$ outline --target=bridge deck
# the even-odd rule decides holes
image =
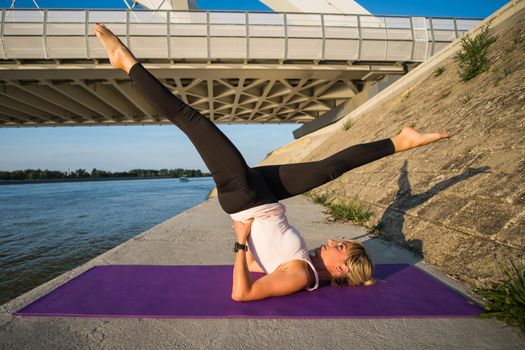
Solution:
[[[468,19],[326,14],[202,11],[3,9],[1,13],[0,46],[0,127],[17,126],[147,124],[161,124],[167,122],[134,94],[125,76],[109,70],[106,53],[93,34],[93,25],[98,22],[106,23],[156,75],[177,95],[216,122],[309,122],[350,98],[361,89],[362,83],[389,74],[405,74],[404,64],[422,62],[477,24],[480,20]]]

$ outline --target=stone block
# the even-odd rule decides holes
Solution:
[[[394,201],[390,206],[404,213],[413,215],[417,211],[419,206],[428,201],[431,197],[428,193],[415,194],[407,192],[402,192],[397,195]]]
[[[409,171],[412,169],[409,163],[411,162],[406,162],[406,159],[401,157],[402,156],[395,155],[376,161],[364,166],[365,167],[359,168],[363,171],[372,172],[382,172],[386,171],[390,172],[394,172],[396,173],[403,170],[408,170]]]
[[[425,260],[430,263],[434,264],[438,266],[443,266],[447,258],[450,254],[468,241],[471,240],[469,236],[463,233],[432,223],[425,226],[425,231],[421,231],[418,236],[423,242],[423,249],[422,253]]]
[[[347,197],[352,197],[356,198],[357,197],[361,198],[362,197],[367,198],[369,193],[372,191],[366,186],[358,185],[355,186],[349,187],[348,187],[344,189],[345,192]]]
[[[434,156],[429,156],[429,152],[432,152],[432,149],[425,149],[421,151],[421,156],[416,159],[412,158],[411,161],[413,164],[413,171],[415,172],[424,174],[425,173],[431,172],[435,173],[440,171],[444,165],[448,162],[448,158],[443,154],[437,154]]]
[[[460,172],[448,172],[432,174],[425,177],[420,181],[414,184],[414,188],[420,191],[428,191],[432,193],[447,194],[457,193],[461,196],[472,195],[472,187],[470,184],[474,179],[480,175],[479,171],[483,170],[483,168],[470,168]]]
[[[429,223],[418,218],[412,217],[404,214],[403,219],[404,219],[402,225],[403,229],[402,233],[404,237],[404,242],[402,246],[408,249],[417,255],[423,257],[424,255],[423,251],[424,251],[425,238],[429,224]]]
[[[378,199],[379,198],[380,198],[383,192],[382,188],[377,187],[365,186],[367,187],[362,187],[358,193],[357,194],[358,197],[367,202],[372,203],[377,203]]]
[[[367,184],[369,185],[378,186],[379,182],[384,178],[384,175],[382,173],[376,172],[362,172],[361,171],[360,176],[367,179]]]
[[[514,219],[511,219],[509,223],[505,226],[495,235],[495,239],[501,242],[510,244],[516,247],[521,247],[525,253],[525,211],[521,216]]]
[[[413,171],[413,172],[404,177],[399,176],[400,183],[402,182],[412,190],[416,189],[418,192],[425,191],[430,187],[430,184],[433,180],[440,172],[417,171]]]
[[[508,265],[511,260],[515,262],[523,261],[523,252],[519,250],[510,248],[492,241],[473,237],[464,241],[460,246],[445,257],[442,267],[450,274],[457,277],[461,280],[469,283],[477,287],[484,287],[488,283],[504,279],[503,266]]]
[[[358,173],[369,172],[371,173],[381,171],[385,168],[385,163],[380,160],[373,162],[360,167],[356,169],[350,171],[350,173],[356,174]]]
[[[370,181],[370,178],[369,173],[361,173],[354,176],[352,178],[352,183],[355,185],[363,186],[367,185]]]
[[[468,151],[469,152],[465,152],[459,153],[453,156],[441,167],[440,171],[454,171],[452,172],[464,171],[470,167],[476,161],[480,162],[484,159],[485,155]]]
[[[517,174],[497,173],[491,173],[487,176],[481,177],[479,179],[471,190],[473,195],[482,198],[491,199],[510,204],[518,204],[520,200],[521,195],[525,193],[525,182],[523,181],[523,177]]]
[[[449,194],[453,194],[459,196],[471,196],[473,192],[478,190],[484,183],[489,182],[493,174],[489,172],[479,172],[478,169],[473,168],[466,171],[461,174],[463,177],[458,181],[451,185],[447,190]],[[450,179],[454,176],[457,176],[457,174],[446,174],[446,177]]]
[[[482,166],[487,166],[494,170],[500,172],[519,175],[522,167],[525,156],[523,149],[514,149],[510,148],[498,149],[487,149],[484,153],[482,158],[479,157],[471,162],[471,166],[475,167]]]
[[[382,192],[382,193],[378,198],[376,202],[377,202],[377,204],[385,207],[389,207],[395,200],[398,191],[391,188],[385,188]]]
[[[464,206],[468,204],[469,200],[468,199],[455,196],[438,195],[439,194],[429,199],[426,203],[419,206],[419,210],[416,211],[416,215],[425,219],[437,222],[445,222],[449,219],[456,215]]]
[[[345,177],[343,182],[342,180],[342,187],[345,191],[352,190],[361,186],[361,185],[358,178],[354,177]],[[334,190],[335,190],[336,186],[335,188],[334,184],[330,184],[330,186],[328,186]]]
[[[399,176],[400,176],[399,172],[395,171],[396,172],[382,172],[381,180],[379,181],[377,185],[384,188],[388,188],[397,190],[399,187]]]
[[[403,245],[406,241],[405,236],[403,230],[405,218],[405,215],[395,210],[390,209],[385,211],[380,219],[381,228],[380,233],[381,237],[387,240],[392,241],[398,244]]]
[[[493,203],[486,201],[471,200],[471,202],[458,212],[456,216],[446,222],[446,224],[461,230],[478,235],[488,236],[493,235],[500,231],[505,224],[513,217],[517,214],[517,209],[512,206],[504,204]]]
[[[387,240],[392,241],[399,245],[408,249],[417,255],[422,257],[426,260],[439,266],[442,264],[445,255],[452,250],[456,249],[462,241],[470,239],[467,235],[444,227],[440,225],[403,214],[392,210],[386,211],[381,219],[381,237]]]

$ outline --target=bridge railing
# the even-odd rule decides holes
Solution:
[[[423,61],[482,21],[477,19],[329,14],[212,11],[171,11],[84,9],[2,9],[0,31],[0,59],[89,59],[106,58],[105,51],[93,35],[93,27],[96,22],[104,23],[126,43],[139,58],[177,60],[181,59],[196,60],[298,60],[327,61]]]

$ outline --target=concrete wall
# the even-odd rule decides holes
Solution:
[[[380,236],[409,248],[431,263],[441,267],[447,273],[476,287],[503,277],[501,266],[511,260],[525,262],[525,10],[524,1],[518,1],[493,14],[492,26],[498,39],[490,48],[490,70],[465,84],[459,81],[457,62],[452,58],[459,47],[459,43],[454,43],[442,53],[421,65],[339,122],[308,135],[271,153],[261,164],[273,164],[308,161],[324,158],[350,145],[393,136],[405,125],[412,125],[422,131],[448,130],[452,138],[406,152],[399,153],[354,170],[319,188],[314,192],[327,194],[335,201],[357,201],[369,207],[374,214],[368,225],[381,224]],[[346,120],[353,120],[353,126],[346,132],[342,126]],[[435,76],[434,71],[439,65],[447,69],[439,76]]]

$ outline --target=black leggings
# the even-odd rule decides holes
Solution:
[[[190,138],[209,170],[217,186],[219,202],[224,211],[230,214],[264,204],[273,203],[286,198],[301,194],[326,183],[355,168],[394,153],[394,145],[390,139],[352,146],[320,161],[293,164],[262,166],[250,168],[238,150],[224,134],[207,118],[180,100],[142,66],[139,62],[130,69],[129,75],[136,88],[147,101],[162,115],[166,117],[177,126]]]

